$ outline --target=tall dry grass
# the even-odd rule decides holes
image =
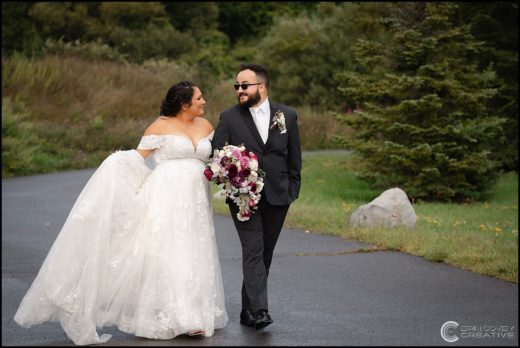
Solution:
[[[3,148],[1,152],[12,151],[8,161],[16,161],[18,156],[12,156],[14,149],[32,147],[31,155],[18,163],[4,163],[3,176],[45,173],[66,169],[75,169],[97,166],[107,155],[116,150],[135,148],[144,130],[159,114],[160,105],[170,85],[182,80],[192,80],[199,85],[207,102],[205,117],[216,127],[220,112],[237,103],[233,87],[234,77],[214,83],[205,81],[195,67],[166,60],[151,60],[139,65],[96,59],[86,59],[79,56],[47,55],[34,60],[17,54],[9,57],[2,57],[2,100],[10,105],[2,115],[2,138],[7,131],[3,128],[9,127],[9,148]],[[346,130],[332,114],[314,112],[311,107],[291,105],[298,112],[302,146],[304,150],[331,148],[336,146],[331,139],[334,134],[345,134]],[[40,145],[36,147],[19,134],[26,134],[30,131]],[[23,126],[18,116],[23,114]],[[4,126],[4,120],[8,117],[10,121]],[[16,131],[16,127],[22,127],[24,131]],[[43,162],[40,158],[49,158]],[[277,96],[270,96],[275,101]]]
[[[2,65],[2,88],[3,97],[9,96],[25,103],[33,120],[64,121],[72,123],[86,119],[91,120],[100,115],[109,120],[143,118],[158,114],[160,102],[169,86],[165,78],[160,78],[156,72],[143,66],[127,64],[119,64],[107,61],[86,61],[77,57],[46,56],[42,59],[34,60],[19,56],[3,58]],[[187,73],[178,69],[172,81],[188,78]]]

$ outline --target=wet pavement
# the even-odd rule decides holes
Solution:
[[[269,307],[274,323],[263,330],[257,331],[239,324],[241,277],[241,250],[239,240],[230,216],[214,215],[215,228],[220,257],[229,322],[226,328],[218,330],[209,338],[180,336],[164,341],[141,338],[121,332],[114,327],[99,329],[99,333],[112,333],[113,337],[106,345],[119,346],[265,346],[340,345],[346,346],[417,345],[461,346],[459,345],[518,346],[518,284],[508,282],[477,274],[402,253],[385,251],[365,252],[361,249],[371,246],[336,237],[284,228],[277,244],[269,277]],[[51,174],[2,179],[2,345],[74,345],[66,336],[58,323],[46,323],[27,329],[18,326],[13,319],[19,304],[33,280],[77,197],[94,170],[88,169]],[[444,336],[458,340],[450,344],[441,335],[441,327],[448,321],[454,321],[457,325],[446,329]]]

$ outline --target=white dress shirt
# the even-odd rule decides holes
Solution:
[[[270,105],[267,97],[266,100],[257,107],[253,107],[249,108],[250,111],[253,117],[253,119],[264,143],[265,144],[267,142],[269,130],[270,118]]]

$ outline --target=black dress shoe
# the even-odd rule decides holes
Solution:
[[[267,310],[261,310],[256,313],[255,317],[256,317],[254,324],[255,329],[260,329],[264,328],[274,322],[268,313]]]
[[[240,323],[247,326],[254,327],[255,321],[255,317],[253,312],[249,309],[245,310],[242,310],[240,314]]]

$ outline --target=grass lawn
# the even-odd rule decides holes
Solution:
[[[348,240],[370,243],[382,249],[399,251],[423,257],[436,262],[443,262],[464,269],[516,283],[518,282],[518,173],[507,173],[502,175],[492,191],[489,200],[480,203],[462,204],[428,203],[422,202],[413,204],[418,219],[416,230],[376,228],[354,228],[347,223],[349,215],[361,205],[366,204],[379,195],[383,191],[374,191],[351,174],[352,157],[347,153],[339,152],[304,157],[303,161],[302,178],[302,186],[299,199],[292,204],[284,226],[303,229],[311,232],[341,236]],[[222,201],[213,199],[214,213],[229,214],[226,204]],[[212,191],[216,193],[217,187],[212,184]]]

